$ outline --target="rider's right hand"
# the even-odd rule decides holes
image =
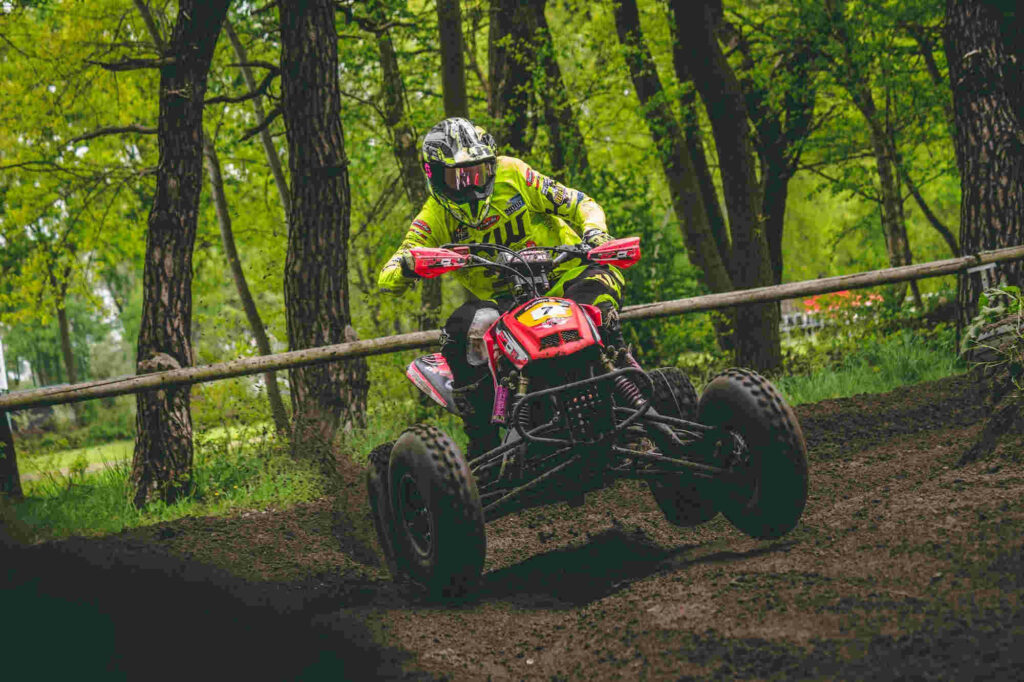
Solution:
[[[415,261],[411,253],[407,251],[401,256],[400,265],[402,276],[411,279],[419,279],[421,276],[415,272]]]

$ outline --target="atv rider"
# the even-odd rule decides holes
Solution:
[[[422,161],[431,195],[412,223],[402,243],[380,272],[378,286],[391,293],[403,293],[419,276],[414,273],[410,247],[437,247],[449,243],[492,243],[518,250],[532,246],[553,246],[583,243],[595,247],[610,240],[602,208],[583,192],[566,187],[537,172],[519,159],[497,155],[494,137],[464,118],[447,118],[428,131],[422,147]],[[468,456],[473,457],[499,445],[498,428],[490,422],[494,388],[485,358],[468,357],[468,337],[481,335],[511,303],[506,284],[494,280],[485,270],[474,268],[454,272],[460,283],[479,299],[467,302],[454,311],[443,327],[442,352],[453,373],[455,402],[469,439]],[[602,337],[607,345],[624,348],[617,314],[624,278],[616,267],[586,263],[577,258],[565,261],[551,274],[554,284],[546,294],[597,306],[603,314]],[[481,256],[492,259],[498,254],[484,251]]]

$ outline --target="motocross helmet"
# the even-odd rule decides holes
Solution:
[[[496,167],[496,144],[494,138],[482,128],[463,118],[448,118],[435,125],[426,135],[422,148],[422,160],[431,195],[456,220],[471,227],[477,227],[487,214],[494,186]]]

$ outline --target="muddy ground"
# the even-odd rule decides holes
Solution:
[[[578,510],[558,505],[499,520],[488,527],[488,560],[479,595],[461,604],[432,604],[409,587],[394,584],[349,544],[343,552],[332,528],[331,504],[326,501],[284,511],[251,512],[230,518],[188,519],[99,539],[74,539],[26,548],[7,547],[2,563],[4,671],[21,666],[47,680],[60,672],[134,678],[241,676],[260,679],[487,678],[605,679],[814,678],[1018,679],[1024,666],[1024,463],[1020,436],[1007,437],[992,458],[966,467],[954,466],[981,427],[986,411],[963,378],[953,378],[887,394],[829,401],[797,408],[811,458],[811,495],[801,525],[779,542],[754,541],[738,533],[721,516],[698,529],[680,530],[664,521],[645,488],[627,482],[592,496]]]

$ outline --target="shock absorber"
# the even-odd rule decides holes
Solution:
[[[620,395],[635,409],[641,409],[645,401],[643,394],[639,387],[631,380],[624,375],[618,375],[613,382]]]

